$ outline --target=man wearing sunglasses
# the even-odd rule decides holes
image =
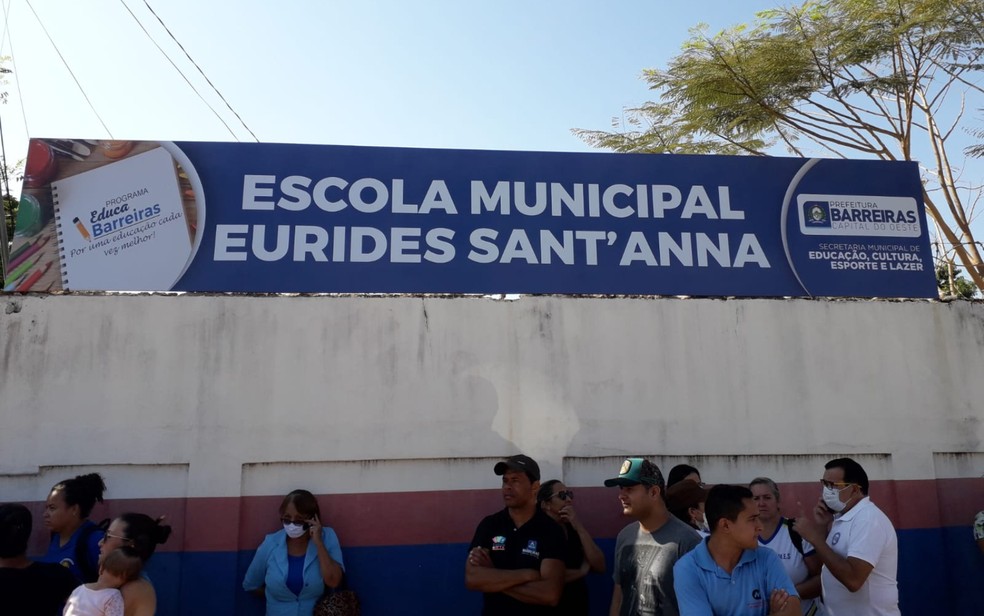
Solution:
[[[889,519],[868,497],[868,477],[860,464],[849,458],[839,458],[827,462],[822,480],[822,498],[811,514],[798,517],[793,528],[813,545],[822,563],[822,595],[826,613],[832,616],[899,616],[898,593],[896,578],[898,553],[896,532]]]

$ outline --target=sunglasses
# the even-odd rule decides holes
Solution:
[[[573,490],[563,490],[565,491],[560,491],[552,495],[551,494],[551,498],[558,498],[565,501],[569,500],[573,500],[574,496]]]
[[[307,521],[303,520],[294,520],[287,517],[284,517],[280,520],[283,525],[292,524],[300,525],[305,530],[309,530],[311,526]]]

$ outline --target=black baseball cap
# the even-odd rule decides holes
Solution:
[[[499,476],[503,475],[509,470],[521,471],[526,473],[530,477],[531,481],[540,481],[540,470],[536,461],[526,455],[518,454],[497,463],[494,468],[494,473]]]

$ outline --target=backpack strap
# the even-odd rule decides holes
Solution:
[[[793,520],[784,518],[783,523],[787,526],[790,538],[794,546],[800,554],[805,556],[802,537],[798,532],[793,529]]]

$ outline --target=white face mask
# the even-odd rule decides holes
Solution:
[[[288,537],[293,538],[298,538],[304,535],[306,531],[303,526],[299,524],[290,523],[286,523],[283,525],[286,533]]]
[[[837,513],[842,512],[846,506],[846,504],[840,500],[839,495],[841,491],[852,486],[846,486],[840,490],[833,488],[824,487],[822,491],[822,498],[827,507]]]

